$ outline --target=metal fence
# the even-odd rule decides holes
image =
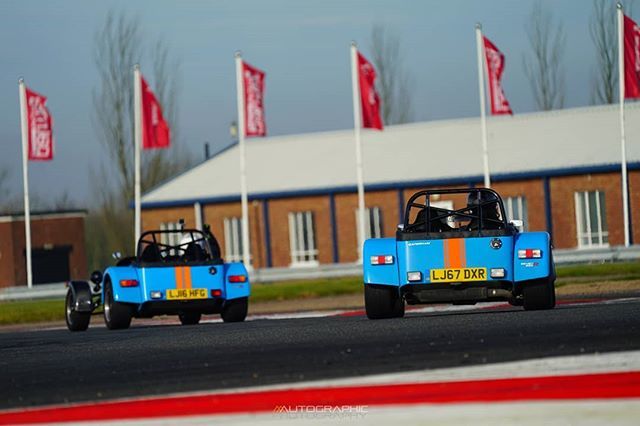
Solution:
[[[362,275],[362,265],[355,263],[346,264],[330,264],[311,267],[283,268],[269,268],[253,270],[250,274],[251,282],[260,282],[265,283],[278,281],[331,278]],[[628,247],[618,246],[590,249],[572,249],[554,250],[554,259],[557,264],[580,264],[631,261],[640,259],[640,245]],[[63,298],[66,292],[65,283],[52,283],[54,284],[37,285],[30,289],[25,286],[12,287],[0,289],[0,301],[38,299]]]

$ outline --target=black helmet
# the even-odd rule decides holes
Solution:
[[[489,191],[481,190],[472,190],[468,196],[467,202],[468,206],[477,206],[484,203],[492,201],[497,201],[495,194]]]

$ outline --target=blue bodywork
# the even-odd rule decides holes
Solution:
[[[550,235],[545,232],[524,232],[512,236],[486,237],[464,237],[464,253],[463,266],[467,268],[484,267],[489,271],[493,268],[502,268],[506,271],[504,278],[495,278],[487,277],[487,281],[510,281],[515,288],[525,282],[550,277],[555,273],[551,257]],[[364,283],[401,287],[408,284],[430,284],[430,269],[442,269],[446,268],[444,249],[446,239],[426,239],[399,241],[395,238],[383,238],[365,240],[363,263]],[[518,259],[518,249],[541,249],[541,257],[534,259]],[[393,255],[393,263],[373,265],[371,261],[372,257]],[[422,272],[422,280],[409,282],[406,275],[410,272]],[[491,243],[495,238],[501,241],[501,247],[497,249],[492,247]]]
[[[246,298],[250,295],[250,284],[247,270],[243,263],[226,263],[200,262],[199,264],[147,265],[141,263],[124,266],[111,266],[104,271],[102,284],[101,303],[105,303],[106,284],[111,283],[114,302],[125,303],[133,307],[132,316],[149,317],[160,314],[174,314],[185,309],[200,311],[202,313],[220,313],[224,305],[232,300]],[[169,299],[167,295],[169,291],[179,289],[203,289],[206,293],[206,298],[182,299]],[[242,282],[230,282],[231,276],[242,277]],[[136,282],[136,286],[125,286],[126,282],[132,280]]]
[[[250,284],[245,266],[241,263],[224,263],[226,264],[191,266],[118,266],[108,267],[104,273],[104,281],[110,280],[114,293],[115,302],[129,303],[141,305],[146,302],[155,302],[166,301],[167,289],[178,289],[178,280],[183,282],[182,288],[207,289],[208,298],[226,300],[248,297],[250,293]],[[123,287],[118,284],[125,280],[137,280],[139,284],[134,287]],[[243,276],[247,277],[245,282],[229,282],[228,276]],[[221,290],[221,295],[215,298],[211,296],[211,290]],[[151,299],[151,292],[159,292],[163,295],[159,298]],[[183,270],[189,268],[188,272]],[[211,273],[215,268],[215,273]]]

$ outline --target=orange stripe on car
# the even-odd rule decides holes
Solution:
[[[175,270],[176,288],[176,289],[180,289],[184,288],[183,276],[182,269],[181,267],[175,267],[174,270]]]
[[[452,239],[444,240],[444,252],[445,268],[462,268],[466,267],[466,261],[465,240],[462,238]]]
[[[182,267],[183,271],[184,277],[183,275],[184,280],[184,284],[186,289],[191,289],[192,287],[191,268],[189,267]]]

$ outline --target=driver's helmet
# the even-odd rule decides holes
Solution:
[[[467,200],[467,205],[470,207],[474,207],[487,202],[493,201],[497,201],[497,197],[492,192],[484,191],[473,191],[469,193]],[[480,195],[478,198],[478,193]]]

